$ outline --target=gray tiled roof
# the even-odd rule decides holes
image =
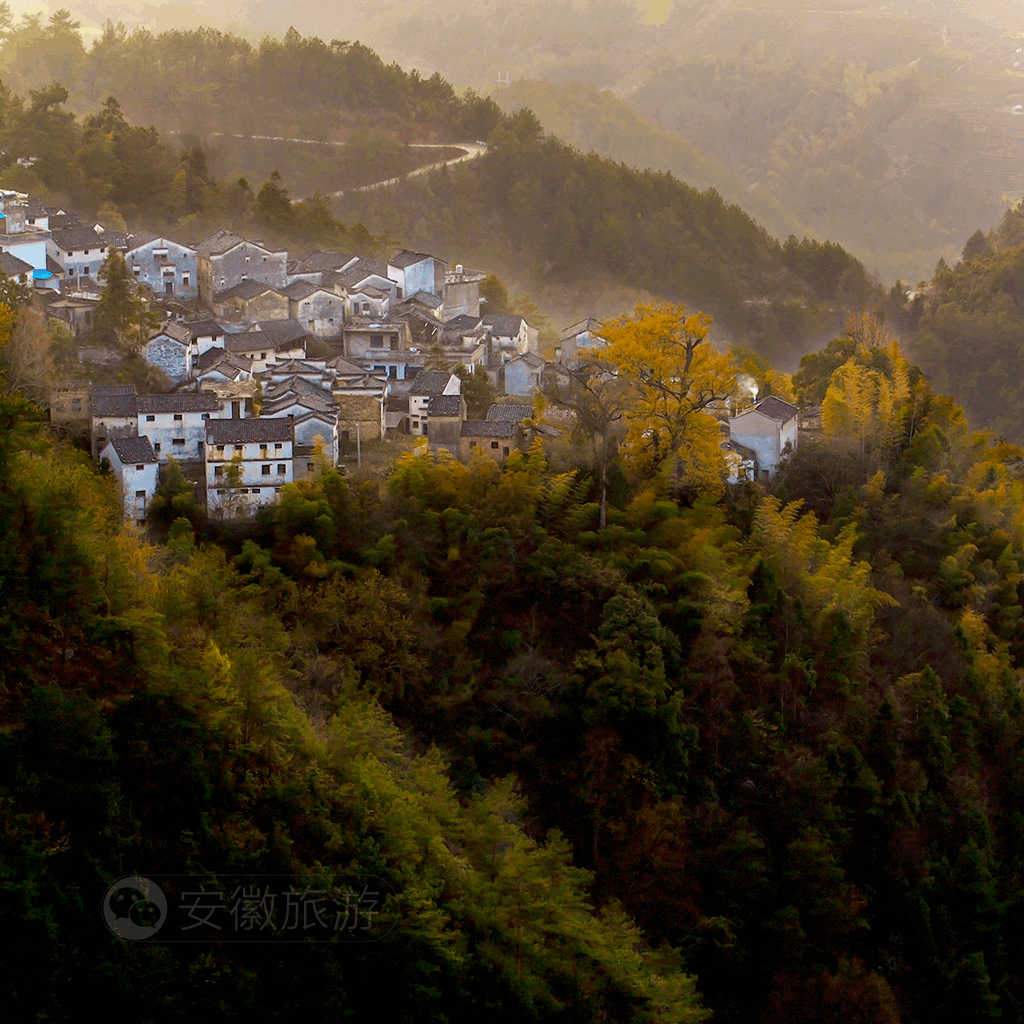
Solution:
[[[132,436],[113,439],[110,443],[115,450],[122,464],[150,464],[158,462],[157,458],[149,438],[145,436]]]
[[[205,257],[222,254],[244,241],[242,237],[226,229],[219,229],[199,242],[195,247],[197,253]]]
[[[315,250],[305,257],[301,262],[309,269],[316,272],[333,271],[341,269],[358,258],[353,254],[348,254],[335,251],[327,251]]]
[[[473,317],[467,314],[461,314],[448,320],[445,325],[447,329],[455,331],[465,330],[468,331],[474,330],[482,324],[482,318],[478,317]]]
[[[208,444],[221,444],[275,442],[293,441],[293,422],[287,418],[249,418],[247,419],[211,419],[206,422],[206,435]]]
[[[541,367],[545,364],[545,360],[536,354],[529,352],[519,354],[507,362],[515,362],[517,361],[525,363],[526,365],[535,369]]]
[[[54,212],[49,214],[48,222],[50,232],[55,232],[81,226],[81,222],[78,214],[67,212],[60,212],[54,209]]]
[[[462,395],[436,395],[430,399],[427,411],[429,417],[452,417],[461,415],[462,409]]]
[[[138,416],[137,395],[133,394],[91,395],[91,412],[93,417],[103,417],[131,418]]]
[[[407,296],[400,301],[399,306],[408,303],[418,302],[431,310],[435,310],[442,304],[443,300],[440,296],[424,290],[420,290],[413,294]]]
[[[33,266],[29,263],[8,252],[0,253],[0,271],[10,277],[15,278],[32,270]]]
[[[196,373],[203,373],[216,367],[222,366],[251,373],[253,362],[251,358],[235,353],[229,353],[220,348],[210,348],[196,359],[193,363]]]
[[[327,362],[326,366],[331,369],[336,371],[340,374],[361,375],[366,373],[365,368],[357,363],[347,359],[344,355],[339,355]]]
[[[467,421],[463,423],[461,430],[461,437],[511,438],[515,436],[516,424],[512,422],[494,421]]]
[[[221,336],[227,333],[224,327],[219,324],[214,320],[210,318],[188,322],[186,325],[194,338],[203,337]]]
[[[281,406],[293,402],[297,402],[307,407],[327,412],[336,409],[331,393],[301,377],[295,376],[278,383],[266,385],[264,389],[265,402],[264,409],[270,415],[272,405]]]
[[[271,350],[275,347],[270,337],[261,331],[251,330],[232,334],[225,335],[224,342],[225,350],[229,352],[243,352]]]
[[[258,325],[264,334],[273,339],[273,346],[278,347],[295,343],[307,337],[307,333],[298,320],[292,319],[278,319],[280,320],[259,321]]]
[[[114,248],[120,249],[123,251],[127,249],[128,241],[128,233],[123,231],[109,229],[105,229],[97,234],[104,245]]]
[[[151,332],[150,338],[154,339],[164,335],[182,344],[187,345],[191,342],[192,335],[188,327],[174,320],[170,319],[161,324],[158,328]]]
[[[325,290],[321,286],[309,281],[300,280],[292,283],[283,289],[283,293],[293,300],[299,301],[319,291]]]
[[[360,258],[355,264],[341,271],[331,275],[332,283],[340,283],[346,286],[356,285],[372,275],[387,279],[388,265],[384,262],[376,259]]]
[[[270,291],[276,292],[278,290],[265,283],[250,279],[246,279],[231,287],[219,292],[214,295],[214,302],[222,302],[230,298],[251,299]]]
[[[492,334],[503,337],[517,337],[524,319],[518,315],[506,315],[488,314],[483,317],[483,323],[490,328]]]
[[[402,250],[388,261],[390,265],[400,269],[415,265],[427,259],[434,259],[446,266],[448,265],[443,261],[424,253],[415,252],[408,250]]]
[[[447,386],[452,375],[449,371],[421,371],[415,378],[407,393],[411,396],[428,396],[441,395]]]
[[[495,404],[488,409],[486,416],[487,422],[505,422],[518,423],[527,418],[532,418],[534,414],[533,408],[529,405]]]
[[[157,240],[162,237],[156,233],[145,230],[128,234],[127,243],[129,252],[141,246]]]
[[[139,414],[154,413],[213,412],[219,410],[220,406],[219,400],[213,395],[205,393],[194,393],[185,392],[172,394],[140,395],[137,400]]]
[[[105,241],[90,227],[76,227],[53,232],[52,237],[55,244],[65,252],[70,252],[80,250],[98,250],[106,245]]]
[[[757,403],[754,407],[757,411],[774,420],[784,423],[798,414],[798,407],[774,396],[768,396]]]

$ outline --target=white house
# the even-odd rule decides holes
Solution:
[[[157,297],[172,297],[181,300],[192,300],[198,296],[197,250],[171,239],[148,232],[140,232],[129,237],[126,262],[136,279],[150,287]]]
[[[36,225],[30,217],[30,204],[26,203],[24,195],[3,189],[0,193],[0,204],[2,211],[0,218],[0,250],[28,264],[40,275],[47,275],[47,259],[50,233],[46,228]]]
[[[147,363],[160,369],[178,385],[192,376],[192,335],[186,326],[173,320],[167,320],[151,332],[149,340],[142,350],[142,357]]]
[[[784,452],[795,450],[798,444],[798,407],[773,396],[769,396],[756,403],[753,407],[729,419],[731,439],[752,450],[756,454],[761,481],[766,481],[775,475]]]
[[[538,349],[539,331],[530,327],[522,316],[510,315],[486,314],[482,319],[483,324],[490,332],[492,339],[492,363],[497,364],[529,351],[536,354]]]
[[[556,361],[569,366],[575,362],[580,351],[590,349],[604,344],[604,339],[598,334],[601,323],[592,317],[588,317],[575,323],[564,329],[561,335],[559,345],[556,349]]]
[[[98,282],[100,269],[105,261],[109,251],[106,240],[91,227],[82,226],[53,232],[46,244],[47,253],[61,268],[66,279],[71,280],[82,276]],[[20,252],[16,254],[25,257]]]
[[[410,432],[415,435],[427,436],[428,408],[433,397],[444,395],[461,395],[461,381],[459,377],[447,371],[425,371],[418,373],[409,390],[409,414]]]
[[[516,356],[503,364],[499,371],[506,394],[522,397],[529,397],[541,388],[544,369],[547,364],[542,358],[530,352]]]
[[[212,517],[227,519],[251,518],[260,509],[274,503],[282,486],[294,481],[294,424],[290,418],[252,418],[248,419],[209,419],[206,425],[206,475],[208,514]]]
[[[397,284],[401,296],[409,297],[419,292],[427,292],[443,301],[447,263],[432,255],[403,250],[387,261],[387,277]]]
[[[284,288],[284,294],[288,296],[288,312],[290,318],[302,324],[309,333],[319,338],[332,338],[340,336],[345,318],[346,301],[344,297],[319,285],[305,281],[297,281]]]
[[[262,416],[269,418],[291,417],[294,423],[295,443],[316,448],[317,441],[323,445],[324,454],[334,466],[338,461],[338,409],[331,392],[301,377],[296,376],[286,380],[264,385]]]
[[[156,491],[159,464],[149,439],[143,436],[127,436],[116,438],[108,442],[100,454],[100,460],[107,462],[117,482],[122,498],[122,506],[125,520],[134,522],[140,525],[145,522],[149,506]]]
[[[137,398],[134,385],[113,385],[90,388],[90,429],[93,457],[98,460],[101,453],[112,439],[138,435],[138,415]]]
[[[228,353],[247,357],[253,361],[252,373],[260,373],[273,363],[305,358],[307,333],[296,320],[284,319],[269,321],[259,321],[256,329],[235,334],[224,335],[223,346]]]
[[[148,437],[160,462],[164,464],[171,455],[178,461],[195,461],[203,459],[207,420],[214,418],[231,416],[231,408],[211,393],[178,392],[173,394],[143,395],[137,396],[138,422],[138,433]]]

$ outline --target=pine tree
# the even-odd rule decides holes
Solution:
[[[148,302],[141,292],[127,265],[124,256],[119,250],[112,248],[100,271],[100,277],[104,284],[95,316],[95,331],[101,340],[114,344],[127,357],[136,359],[149,339],[150,332],[159,325],[159,317],[150,310]]]
[[[261,188],[256,199],[256,215],[259,222],[265,226],[277,231],[287,231],[294,223],[296,215],[289,196],[279,172],[275,169]]]

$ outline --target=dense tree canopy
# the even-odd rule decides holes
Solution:
[[[17,1016],[63,1016],[103,977],[170,1015],[220,1004],[272,1017],[340,1003],[355,984],[374,984],[389,1018],[608,1020],[820,1021],[1019,1015],[1024,981],[1013,950],[1023,862],[1017,817],[1024,739],[1019,674],[1024,653],[1024,451],[970,428],[953,401],[935,394],[870,318],[857,319],[800,381],[846,406],[815,445],[805,436],[768,493],[742,484],[719,499],[681,500],[622,468],[614,443],[606,449],[609,488],[585,466],[552,465],[541,441],[505,463],[406,453],[382,474],[322,472],[292,485],[244,536],[204,522],[181,475],[167,473],[151,537],[122,526],[111,483],[83,456],[49,436],[35,407],[17,395],[0,398],[0,644],[5,652],[0,693],[0,786],[6,812],[0,867],[12,879],[0,916],[22,935],[5,976],[6,1003]],[[199,871],[374,874],[394,889],[391,938],[335,956],[266,946],[191,948],[123,943],[100,930],[95,896],[121,874],[184,865]],[[690,332],[695,368],[703,321]]]

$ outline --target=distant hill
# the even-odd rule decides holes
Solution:
[[[765,357],[787,366],[841,327],[849,310],[881,297],[861,264],[838,245],[791,239],[783,246],[738,206],[728,204],[714,189],[701,192],[663,172],[643,171],[591,154],[585,155],[545,133],[533,113],[524,109],[494,130],[489,138],[490,150],[482,159],[405,181],[391,188],[347,195],[337,206],[343,221],[360,221],[377,234],[387,232],[411,246],[433,247],[442,257],[491,267],[514,266],[531,288],[575,292],[579,303],[597,303],[605,289],[626,289],[691,303],[716,317],[716,336],[754,347]]]
[[[549,132],[585,152],[592,150],[601,156],[642,169],[671,172],[676,178],[699,190],[716,189],[726,201],[740,206],[774,236],[783,240],[791,234],[801,237],[814,234],[809,228],[785,211],[767,190],[750,188],[741,178],[704,153],[682,136],[655,125],[610,91],[574,82],[566,83],[521,80],[493,92],[492,97],[507,114],[526,106],[531,109]]]
[[[961,242],[978,224],[995,225],[1010,198],[1024,195],[1024,117],[1013,117],[1013,105],[1024,100],[1024,62],[1015,51],[1023,40],[1003,34],[1014,8],[1004,2],[812,0],[806,2],[707,0],[658,5],[672,9],[657,25],[643,22],[643,6],[611,0],[589,3],[522,3],[499,0],[434,16],[421,3],[406,0],[389,6],[365,28],[365,38],[387,58],[481,89],[493,87],[499,75],[512,80],[574,81],[615,92],[654,124],[675,132],[752,187],[769,192],[790,217],[818,235],[838,240],[884,278],[917,281],[930,275],[939,256],[954,258]],[[566,137],[585,148],[592,144],[569,133]]]

